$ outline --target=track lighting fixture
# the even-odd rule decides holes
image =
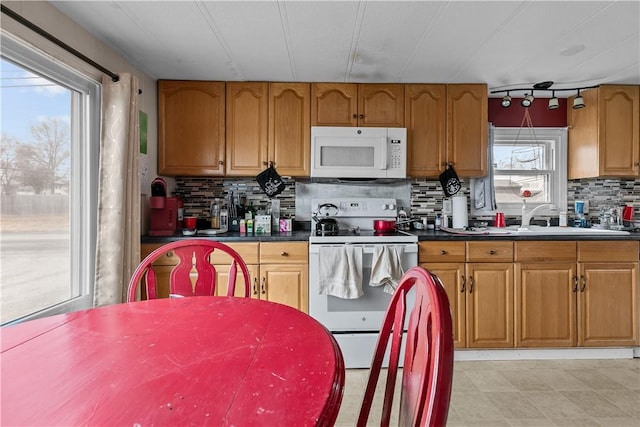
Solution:
[[[549,99],[548,104],[548,109],[550,110],[554,110],[559,108],[559,101],[557,97],[555,95],[555,91],[552,91],[552,98]]]
[[[526,108],[530,107],[534,101],[533,91],[531,94],[527,94],[521,101],[521,105]]]
[[[502,98],[501,105],[503,108],[507,108],[511,106],[511,102],[512,102],[510,94],[509,96],[509,91],[507,91],[507,95]]]
[[[572,109],[580,109],[585,107],[584,100],[582,96],[580,94],[580,89],[578,89],[577,94],[578,95],[574,98],[573,105]]]
[[[501,106],[506,109],[512,105],[512,99],[509,92],[524,92],[524,97],[521,101],[521,106],[527,108],[533,104],[534,100],[534,91],[542,91],[551,92],[551,97],[548,102],[548,110],[554,110],[559,108],[559,101],[554,92],[573,91],[577,91],[577,95],[573,102],[573,109],[585,108],[584,100],[580,93],[581,90],[590,89],[599,87],[599,85],[570,88],[559,88],[549,89],[555,83],[552,81],[544,81],[535,84],[529,88],[515,88],[500,90],[494,90],[490,92],[492,94],[507,93],[501,100]]]

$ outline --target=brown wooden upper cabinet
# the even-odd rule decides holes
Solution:
[[[585,104],[584,108],[573,110],[573,97],[569,98],[567,104],[568,112],[567,116],[569,127],[568,156],[568,179],[600,177],[640,177],[640,87],[632,85],[602,85],[598,88],[580,92]]]
[[[225,83],[208,81],[178,81],[158,80],[158,173],[162,175],[207,176],[215,176],[224,175],[225,137]]]
[[[404,84],[365,84],[333,83],[312,83],[311,126],[318,126],[401,127],[405,127],[404,108]]]
[[[449,163],[453,165],[458,175],[462,177],[485,176],[487,171],[488,127],[488,92],[486,84],[406,84],[405,89],[405,121],[407,129],[408,149],[407,163],[408,175],[414,177],[437,177]]]
[[[279,174],[293,176],[308,176],[310,159],[310,85],[306,83],[229,82],[228,81],[226,110],[227,144],[226,156],[227,162],[226,176],[251,176],[256,175],[273,163]]]

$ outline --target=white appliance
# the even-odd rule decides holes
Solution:
[[[407,136],[406,128],[354,127],[317,127],[311,127],[311,177],[332,178],[406,178]]]
[[[402,254],[401,263],[404,271],[418,264],[418,237],[408,232],[398,231],[387,234],[381,234],[373,231],[373,220],[378,219],[396,219],[397,207],[395,199],[368,198],[332,198],[330,199],[313,199],[311,204],[312,214],[324,215],[322,207],[331,205],[332,209],[327,211],[338,223],[338,231],[321,235],[312,222],[309,244],[309,314],[320,322],[332,332],[342,351],[347,368],[365,368],[370,366],[378,335],[391,295],[383,291],[382,287],[373,287],[369,285],[374,249],[376,245],[402,246]],[[364,295],[356,299],[345,299],[319,293],[319,255],[321,246],[357,245],[363,248],[362,278]],[[408,304],[412,304],[410,294]]]

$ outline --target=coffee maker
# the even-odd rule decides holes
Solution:
[[[177,218],[178,202],[175,197],[166,197],[167,191],[166,183],[163,179],[158,177],[151,183],[151,196],[149,201],[150,207],[150,221],[149,236],[170,236],[175,234],[177,226]]]

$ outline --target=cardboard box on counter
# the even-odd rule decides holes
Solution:
[[[254,223],[255,235],[271,235],[271,215],[256,215]]]

